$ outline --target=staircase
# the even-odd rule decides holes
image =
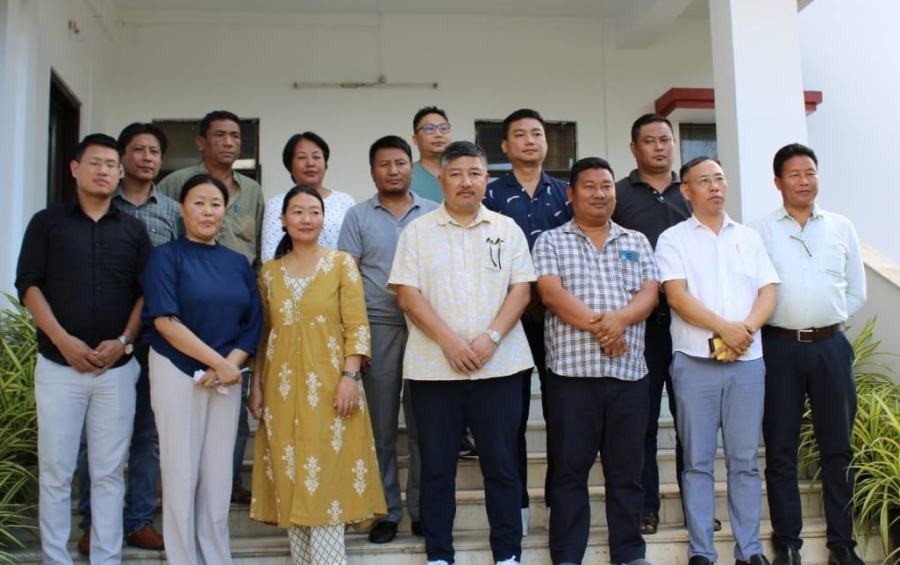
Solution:
[[[688,534],[683,524],[684,519],[675,474],[675,429],[664,398],[660,421],[658,461],[660,469],[661,495],[660,524],[658,534],[644,537],[647,543],[647,558],[656,565],[683,565],[687,563]],[[489,565],[493,564],[488,539],[488,523],[485,509],[481,475],[477,460],[459,460],[457,479],[457,511],[454,532],[457,565]],[[548,512],[543,503],[543,483],[546,466],[546,438],[537,376],[535,374],[527,433],[529,494],[531,499],[529,533],[523,540],[522,563],[539,565],[550,564],[548,545]],[[232,505],[230,519],[232,553],[236,564],[291,564],[288,542],[285,531],[250,520],[248,506]],[[379,545],[369,543],[365,532],[348,531],[346,540],[350,565],[423,565],[426,561],[423,538],[411,536],[409,519],[406,515],[399,525],[399,534],[392,543]],[[802,556],[804,565],[828,564],[828,552],[824,542],[826,529],[821,502],[821,486],[805,481],[801,483],[804,523]],[[591,533],[583,564],[588,565],[609,563],[602,469],[598,462],[590,475]],[[720,448],[716,461],[716,515],[723,523],[723,528],[715,537],[720,563],[732,563],[733,539],[728,519],[724,456]],[[135,565],[165,563],[165,553],[124,547],[122,560]],[[873,538],[865,545],[862,541],[856,550],[868,563],[880,563],[883,558],[878,538]],[[767,555],[772,556],[771,531],[763,481],[763,493],[761,535]],[[405,485],[407,466],[405,426],[401,415],[401,431],[398,448],[400,455],[400,484]],[[15,558],[19,564],[40,563],[40,553],[36,541],[31,540],[27,551],[16,552]],[[250,485],[254,429],[248,442],[242,475],[244,484]],[[87,563],[75,551],[75,543],[81,533],[77,528],[78,516],[73,512],[71,542],[71,551],[77,563]],[[759,455],[760,472],[765,468],[764,450],[761,444]],[[162,516],[157,516],[155,525],[161,531]]]

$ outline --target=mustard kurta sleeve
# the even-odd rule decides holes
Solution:
[[[344,337],[344,356],[357,354],[370,357],[371,346],[370,333],[366,310],[363,286],[360,274],[353,258],[349,254],[343,253],[339,291],[340,308]]]

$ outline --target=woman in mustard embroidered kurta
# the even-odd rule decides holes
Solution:
[[[274,260],[267,262],[260,271],[259,286],[266,321],[257,358],[259,378],[254,379],[249,403],[252,414],[261,420],[256,439],[252,484],[251,518],[288,529],[295,562],[299,561],[294,549],[316,563],[316,533],[328,532],[326,546],[331,545],[339,533],[342,553],[344,524],[364,526],[386,511],[369,416],[359,377],[360,362],[370,354],[370,337],[361,279],[356,264],[349,254],[323,248],[317,244],[324,206],[319,196],[297,187],[284,198],[283,217],[287,234]],[[295,548],[295,541],[305,535],[307,547]],[[327,559],[343,559],[339,555],[327,554]]]

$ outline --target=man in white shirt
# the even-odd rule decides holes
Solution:
[[[686,163],[680,171],[682,193],[692,206],[693,216],[660,234],[656,254],[664,289],[673,313],[671,328],[673,347],[672,375],[678,415],[677,426],[684,450],[683,497],[690,538],[689,565],[709,565],[718,559],[712,535],[715,500],[714,469],[718,429],[722,430],[728,474],[728,500],[737,564],[769,565],[759,540],[761,481],[756,463],[764,401],[764,365],[758,331],[774,310],[778,278],[757,232],[733,221],[724,210],[727,182],[719,163],[709,157],[699,157]]]
[[[766,394],[763,430],[766,447],[766,483],[777,565],[800,565],[802,519],[797,470],[798,437],[807,394],[810,401],[814,431],[819,448],[827,532],[827,546],[830,550],[829,565],[860,565],[864,562],[855,554],[850,500],[853,492],[853,477],[848,468],[852,457],[850,441],[856,409],[856,399],[852,347],[843,331],[843,323],[865,303],[866,283],[858,238],[851,222],[843,216],[822,210],[815,203],[818,190],[817,158],[811,148],[795,143],[782,148],[774,155],[774,181],[784,205],[755,224],[781,280],[775,312],[762,332],[766,371]]]
[[[403,359],[403,376],[410,388],[412,405],[418,431],[421,463],[420,510],[429,565],[447,565],[454,562],[452,531],[455,512],[455,479],[459,441],[467,424],[475,436],[483,475],[493,557],[499,565],[519,564],[522,534],[517,435],[522,411],[522,379],[533,370],[534,364],[520,318],[530,299],[530,285],[536,278],[524,233],[512,219],[491,211],[481,204],[486,189],[487,165],[483,150],[468,141],[449,144],[441,158],[440,181],[445,201],[439,208],[410,222],[400,236],[387,286],[396,290],[398,307],[406,314],[409,335]]]

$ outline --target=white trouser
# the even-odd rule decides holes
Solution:
[[[122,520],[125,488],[124,469],[131,436],[135,408],[136,384],[141,368],[133,358],[123,366],[111,369],[99,376],[79,372],[69,366],[61,365],[38,355],[35,370],[35,391],[38,419],[39,495],[40,532],[44,564],[71,564],[72,560],[67,548],[71,524],[71,482],[74,473],[82,428],[86,430],[90,474],[92,519],[90,560],[92,564],[120,563],[121,559],[123,528]]]
[[[165,357],[151,349],[149,356],[149,371],[151,402],[158,428],[163,499],[163,534],[168,562],[182,565],[195,564],[226,565],[231,563],[228,522],[232,482],[232,460],[240,406],[240,385],[226,387],[227,394],[221,394],[215,389],[195,386],[191,376],[181,371]]]

